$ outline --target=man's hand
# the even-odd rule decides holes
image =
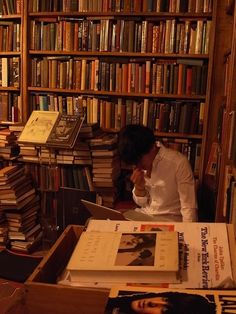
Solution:
[[[134,190],[136,196],[145,196],[146,192],[145,190],[145,186],[144,171],[142,169],[136,168],[133,171],[132,175],[131,175],[130,179],[133,183],[135,188],[135,192]]]

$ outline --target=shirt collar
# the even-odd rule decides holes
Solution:
[[[165,146],[161,143],[160,142],[156,142],[156,144],[159,149],[159,150],[155,158],[153,163],[156,165],[163,157],[164,155]]]

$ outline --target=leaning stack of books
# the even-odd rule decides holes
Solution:
[[[25,242],[31,241],[33,245],[41,230],[41,226],[38,222],[39,197],[36,193],[36,191],[32,184],[32,182],[28,175],[24,173],[24,168],[17,165],[4,167],[0,171],[0,210],[4,210],[6,218],[8,230],[8,235],[10,242],[17,240]]]
[[[8,228],[6,224],[1,224],[0,227],[0,249],[3,249],[7,247],[8,243]]]
[[[112,134],[102,134],[94,138],[89,141],[92,157],[92,164],[93,184],[97,192],[100,193],[103,200],[103,204],[106,206],[113,207],[115,200],[116,194],[116,185],[117,179],[120,174],[120,163],[118,155],[117,144],[117,136]]]
[[[16,142],[17,137],[15,136],[14,132],[10,131],[9,128],[2,128],[4,129],[0,129],[0,157],[1,157],[5,159],[10,159],[19,155],[19,147]]]

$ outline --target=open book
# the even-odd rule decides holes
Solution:
[[[40,111],[34,110],[31,114],[24,128],[19,137],[18,141],[19,143],[36,144],[52,147],[65,148],[73,148],[81,128],[84,118],[76,115],[67,115],[54,111]]]
[[[145,313],[179,313],[188,314],[197,313],[206,314],[236,313],[236,290],[211,290],[171,289],[148,287],[141,287],[115,286],[111,289],[104,314],[110,314],[114,313],[118,314]]]
[[[152,283],[167,282],[176,282],[179,267],[178,258],[178,232],[134,232],[130,233],[110,232],[83,232],[77,244],[66,268],[69,273],[69,277],[72,282],[88,283],[101,282],[125,283],[126,282]]]

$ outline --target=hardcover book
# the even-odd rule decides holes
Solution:
[[[91,283],[98,282],[122,283],[129,282],[149,283],[172,282],[177,282],[177,275],[179,267],[178,258],[178,232],[166,232],[133,232],[129,233],[115,232],[83,232],[73,252],[66,269],[68,270],[71,282]]]
[[[73,148],[77,139],[84,119],[76,115],[60,115],[55,124],[50,134],[46,143],[46,145],[50,146],[59,147],[69,148]]]
[[[75,115],[67,115],[61,114],[56,111],[38,111],[33,111],[26,124],[22,132],[19,137],[18,142],[21,143],[27,143],[43,145],[51,147],[72,148],[74,145],[78,136],[81,126],[83,122],[83,118]]]
[[[59,112],[53,111],[37,111],[37,110],[32,112],[22,132],[19,137],[18,142],[21,143],[44,144],[46,144],[48,138],[60,114]]]

